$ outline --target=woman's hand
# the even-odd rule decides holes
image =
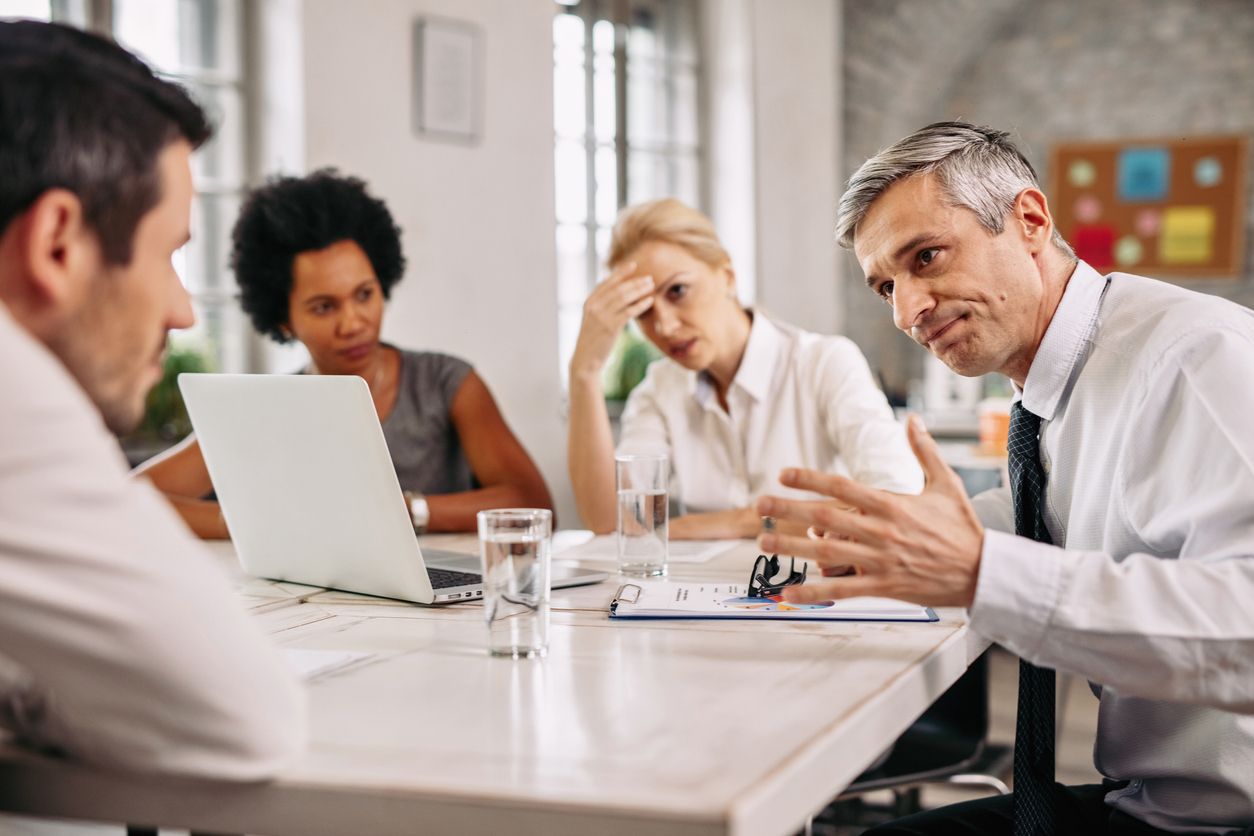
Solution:
[[[581,328],[570,366],[572,378],[595,375],[599,376],[609,358],[619,334],[628,321],[642,314],[652,306],[654,283],[652,276],[635,276],[636,263],[627,261],[593,290],[584,304]]]
[[[674,540],[695,539],[750,539],[756,537],[763,529],[763,518],[752,506],[722,511],[693,513],[675,517],[669,523],[669,537]],[[805,524],[786,521],[775,521],[775,531],[785,534],[802,535],[806,532]]]

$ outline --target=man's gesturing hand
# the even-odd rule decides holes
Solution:
[[[816,579],[783,592],[788,601],[807,602],[858,596],[883,596],[933,606],[970,606],[974,599],[984,532],[958,476],[942,461],[936,444],[917,417],[910,416],[908,438],[927,480],[920,496],[902,495],[866,487],[848,478],[805,469],[787,469],[781,472],[781,484],[830,496],[832,500],[792,500],[763,496],[756,505],[758,514],[818,527],[832,536],[819,539],[775,533],[759,536],[759,544],[766,552],[793,555],[815,561],[821,567],[852,565],[860,571],[856,576]]]

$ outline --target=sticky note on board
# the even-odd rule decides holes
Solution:
[[[1091,186],[1096,181],[1096,168],[1090,160],[1081,158],[1072,161],[1068,169],[1068,179],[1071,185],[1081,189]]]
[[[1161,211],[1151,208],[1147,208],[1139,211],[1136,216],[1134,223],[1137,234],[1146,238],[1150,238],[1158,234],[1161,226]]]
[[[1116,243],[1114,247],[1114,257],[1119,266],[1129,267],[1139,263],[1142,259],[1144,249],[1141,240],[1133,235],[1123,235]]]
[[[1082,223],[1087,224],[1091,224],[1100,219],[1102,212],[1102,206],[1100,200],[1091,195],[1083,195],[1077,199],[1073,208],[1073,214],[1076,219]]]
[[[1163,200],[1167,197],[1170,169],[1170,157],[1167,149],[1159,147],[1124,148],[1119,154],[1117,180],[1119,199],[1125,202],[1138,202]]]
[[[1194,166],[1194,180],[1199,187],[1208,188],[1218,185],[1221,181],[1223,176],[1223,167],[1219,160],[1212,156],[1207,156],[1197,160]]]
[[[1214,209],[1206,206],[1170,207],[1163,210],[1159,240],[1159,259],[1165,264],[1193,264],[1209,262],[1212,257],[1216,221]]]
[[[1114,227],[1106,225],[1086,225],[1075,228],[1072,243],[1077,257],[1095,267],[1108,267],[1114,265],[1114,246],[1116,235]]]

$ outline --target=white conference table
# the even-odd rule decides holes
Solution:
[[[335,834],[789,834],[846,786],[968,667],[988,644],[967,630],[964,610],[939,610],[939,623],[611,622],[605,613],[619,578],[594,586],[554,591],[550,651],[544,660],[502,660],[485,654],[481,607],[472,603],[435,609],[240,577],[240,595],[283,647],[352,659],[349,665],[317,674],[309,681],[311,743],[307,754],[273,783],[244,785],[104,771],[0,747],[0,809],[21,813],[273,836]],[[746,577],[757,549],[747,541],[704,564],[673,564],[674,580]],[[473,536],[424,538],[424,545],[473,551]]]

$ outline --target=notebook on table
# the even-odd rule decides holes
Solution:
[[[891,599],[863,597],[803,604],[785,602],[781,596],[749,597],[747,585],[723,582],[674,583],[667,582],[623,583],[610,606],[610,617],[616,619],[707,619],[932,622],[940,620],[933,609]]]

